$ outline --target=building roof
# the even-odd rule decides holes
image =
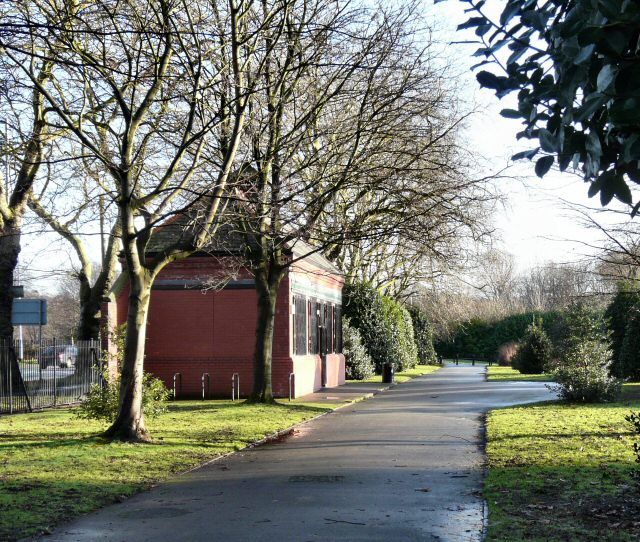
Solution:
[[[174,217],[170,220],[154,229],[147,245],[147,254],[152,255],[157,254],[170,246],[183,240],[186,243],[202,215],[197,208]],[[215,234],[205,246],[193,255],[241,255],[245,253],[247,246],[247,240],[244,234],[240,231],[230,222],[221,222],[218,226]],[[315,248],[303,240],[298,239],[291,243],[289,249],[294,258],[302,258],[306,263],[329,273],[342,275],[341,271]]]

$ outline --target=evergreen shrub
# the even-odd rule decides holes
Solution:
[[[607,341],[589,338],[571,344],[562,360],[558,363],[553,371],[553,378],[557,385],[550,387],[560,394],[561,398],[570,402],[603,402],[615,400],[621,391],[621,381],[610,374],[612,358],[612,351]]]
[[[411,318],[407,311],[395,300],[381,294],[369,284],[358,282],[346,286],[343,292],[344,301],[343,306],[343,315],[350,320],[350,324],[358,329],[364,345],[374,364],[377,373],[382,372],[382,368],[385,363],[393,363],[396,370],[402,371],[417,365],[417,350],[414,339]]]
[[[436,364],[437,358],[433,342],[433,328],[424,310],[417,306],[409,306],[407,310],[411,316],[415,341],[417,349],[418,360],[420,364]]]
[[[551,342],[540,324],[535,322],[529,325],[512,361],[514,368],[525,374],[542,374],[550,363],[553,348]]]
[[[347,379],[358,380],[363,380],[373,376],[375,369],[373,362],[366,349],[363,343],[358,329],[352,326],[348,318],[343,318],[343,352],[345,356],[346,372]]]

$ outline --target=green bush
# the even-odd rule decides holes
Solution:
[[[579,344],[586,341],[609,341],[609,335],[602,311],[583,303],[576,303],[560,314],[559,318],[555,321],[549,334],[554,348],[553,356],[560,364],[569,352]]]
[[[436,364],[437,358],[433,342],[433,328],[424,310],[417,306],[409,306],[408,311],[411,317],[412,321],[415,342],[417,347],[417,352],[419,363],[424,364]]]
[[[363,380],[372,376],[375,372],[375,368],[372,360],[362,342],[360,334],[356,328],[352,326],[348,318],[343,318],[343,352],[345,357],[346,371],[346,378],[354,380]]]
[[[103,385],[93,384],[86,397],[76,410],[76,414],[79,418],[101,420],[110,423],[115,421],[119,408],[120,370],[124,348],[126,325],[125,323],[114,330],[112,337],[117,349],[118,372],[116,378],[111,378],[106,368],[103,373]],[[143,388],[142,404],[145,417],[153,419],[166,411],[166,403],[170,397],[171,393],[160,379],[145,371],[142,384]]]
[[[389,331],[389,335],[391,339],[387,344],[386,361],[391,361],[394,365],[396,370],[401,371],[413,368],[417,363],[417,349],[414,338],[413,327],[411,322],[411,318],[407,310],[395,300],[387,296],[382,296],[383,321],[385,326]]]
[[[617,368],[613,372],[618,375],[636,380],[640,378],[640,304],[630,308],[628,313],[624,336],[621,347],[617,364],[613,365]]]
[[[392,300],[396,304],[399,314],[394,310],[395,321],[398,328],[398,337],[400,348],[400,362],[398,368],[400,371],[414,368],[418,363],[418,352],[412,320],[410,314],[406,308],[396,301]]]
[[[629,422],[632,426],[635,433],[640,434],[640,412],[632,412],[627,416],[625,416],[625,420]],[[633,449],[636,455],[636,462],[640,464],[640,443],[636,442],[633,445]]]
[[[512,360],[513,367],[524,374],[542,374],[548,366],[551,360],[552,348],[551,342],[539,323],[533,322],[527,329],[524,337],[519,345],[516,353]]]
[[[610,375],[612,352],[608,342],[596,339],[589,338],[578,342],[572,342],[561,362],[557,364],[553,372],[554,381],[559,385],[551,386],[564,400],[572,402],[595,402],[614,401],[621,391],[621,381]]]
[[[118,374],[118,377],[105,381],[104,385],[93,384],[90,389],[85,399],[76,409],[76,413],[79,418],[100,420],[110,423],[115,421],[119,407],[119,400],[120,378]],[[145,371],[143,378],[143,411],[146,418],[155,418],[166,411],[166,403],[170,397],[171,393],[160,379]]]
[[[629,320],[629,316],[633,308],[640,305],[640,293],[635,285],[628,282],[620,282],[617,287],[617,292],[613,299],[606,309],[605,316],[608,328],[611,333],[611,345],[613,352],[612,374],[619,377],[627,377],[632,375],[626,373],[628,369],[635,366],[635,364],[627,368],[621,366],[621,354],[626,331]]]
[[[386,324],[382,296],[373,288],[363,283],[355,283],[346,285],[343,291],[343,316],[349,319],[351,325],[358,329],[363,343],[374,364],[376,372],[380,373],[384,364],[391,360],[389,355],[392,350],[393,337],[391,329]]]
[[[350,319],[351,325],[358,329],[363,343],[375,366],[376,372],[381,373],[384,363],[394,363],[396,370],[404,370],[415,366],[417,362],[417,350],[413,335],[413,329],[410,316],[406,310],[396,301],[381,294],[368,284],[362,283],[355,283],[347,286],[343,292],[344,301],[343,306],[343,315]]]

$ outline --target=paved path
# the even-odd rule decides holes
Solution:
[[[480,494],[483,464],[481,415],[489,408],[552,398],[542,383],[485,383],[483,367],[447,367],[434,374],[421,377],[302,426],[296,435],[281,442],[242,452],[175,479],[117,505],[111,506],[58,529],[47,541],[65,542],[78,541],[192,541],[311,541],[481,541],[484,507]]]

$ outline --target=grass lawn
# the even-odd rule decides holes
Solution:
[[[441,368],[441,365],[416,365],[413,369],[409,369],[401,372],[395,373],[395,382],[400,383],[408,381],[416,377],[432,373]],[[373,377],[363,380],[347,380],[347,382],[382,383],[382,375],[374,375]]]
[[[546,382],[551,381],[551,376],[547,374],[523,374],[516,370],[510,367],[492,366],[487,367],[487,381],[529,381]]]
[[[609,404],[571,405],[554,402],[492,411],[487,418],[487,453],[488,467],[484,492],[489,508],[489,528],[487,540],[510,541],[628,541],[640,539],[640,487],[631,474],[638,469],[632,447],[635,438],[624,418],[632,409],[640,410],[639,386],[627,385],[621,402]]]
[[[13,540],[47,531],[56,524],[122,499],[174,474],[185,471],[219,455],[239,449],[253,441],[329,410],[330,406],[321,407],[301,404],[265,406],[219,401],[183,401],[170,404],[170,411],[159,418],[148,423],[155,442],[151,444],[105,443],[97,434],[106,427],[98,423],[77,419],[68,409],[0,417],[0,540]]]

